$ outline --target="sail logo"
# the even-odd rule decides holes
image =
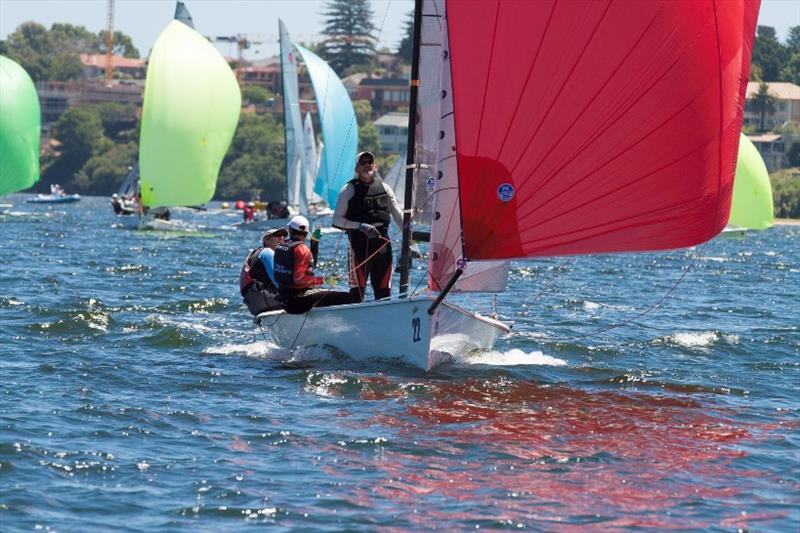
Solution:
[[[515,191],[514,187],[509,183],[503,183],[498,187],[497,192],[497,197],[503,202],[508,202],[514,197]]]
[[[429,193],[433,193],[435,188],[435,181],[433,177],[429,177],[426,182],[426,186],[427,190]]]

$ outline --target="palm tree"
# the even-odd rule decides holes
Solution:
[[[777,106],[778,98],[769,92],[769,87],[767,83],[762,81],[759,86],[759,91],[751,99],[752,109],[760,114],[760,131],[765,131],[764,123],[766,114],[769,113],[771,114],[775,112]]]

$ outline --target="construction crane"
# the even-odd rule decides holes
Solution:
[[[106,52],[105,65],[105,73],[106,83],[110,84],[113,78],[113,50],[114,40],[113,29],[114,7],[114,0],[107,0],[107,25],[105,39]]]
[[[265,44],[265,40],[252,40],[246,35],[242,34],[238,34],[234,36],[218,36],[213,38],[213,42],[220,42],[235,43],[237,46],[237,62],[241,65],[243,50],[249,49],[253,45]]]

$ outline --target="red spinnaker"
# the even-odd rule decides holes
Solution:
[[[706,1],[551,1],[484,0],[469,2],[448,0],[447,7],[461,210],[465,256],[471,260],[667,249],[693,245],[715,236],[725,225],[728,218],[752,44],[759,5],[757,0]]]

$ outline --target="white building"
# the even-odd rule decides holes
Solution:
[[[767,131],[789,122],[800,124],[800,86],[787,82],[767,82],[769,93],[775,96],[777,100],[775,113],[766,113],[764,126]],[[743,122],[745,126],[753,126],[760,127],[760,113],[752,108],[751,99],[759,92],[760,82],[750,81],[747,86],[746,99]]]
[[[381,144],[381,149],[383,153],[398,153],[403,154],[406,152],[408,129],[408,113],[403,113],[392,112],[379,117],[374,123],[376,127]]]

